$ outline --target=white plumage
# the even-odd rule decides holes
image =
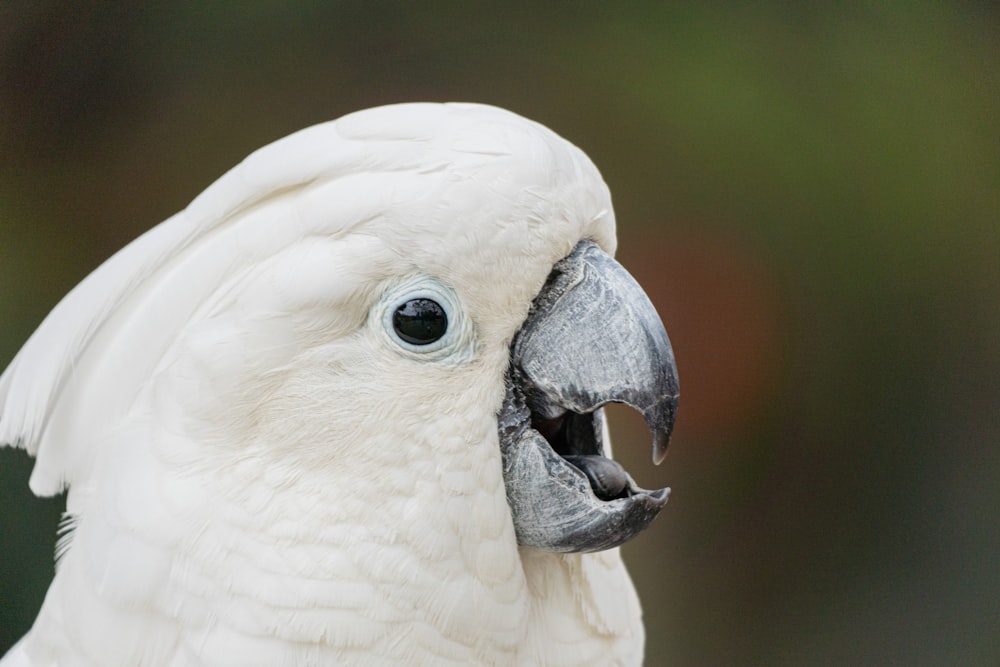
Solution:
[[[41,496],[69,487],[68,509],[75,527],[36,623],[2,665],[474,665],[632,665],[641,663],[643,635],[637,598],[616,549],[590,554],[555,554],[518,546],[505,496],[497,429],[511,342],[554,264],[586,237],[614,253],[614,220],[607,188],[586,155],[547,129],[506,111],[479,105],[411,104],[367,110],[301,131],[254,153],[177,214],[132,243],[95,271],[58,305],[0,378],[0,439],[38,457],[30,487]],[[449,307],[449,333],[435,352],[405,349],[387,332],[385,314],[401,295],[432,293]]]

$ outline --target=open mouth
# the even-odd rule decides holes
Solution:
[[[667,502],[670,489],[647,490],[639,487],[621,465],[606,455],[604,409],[600,407],[581,413],[561,407],[547,399],[539,401],[528,379],[515,369],[508,378],[507,395],[498,422],[504,465],[505,483],[519,544],[560,552],[589,552],[615,547],[632,538],[648,526]],[[526,399],[525,393],[535,396],[536,400]]]
[[[625,469],[610,457],[603,405],[621,402],[641,412],[652,434],[654,463],[661,461],[671,432],[678,395],[676,368],[667,334],[647,297],[623,268],[590,241],[581,241],[567,257],[557,263],[512,344],[503,405],[497,416],[505,485],[519,544],[557,552],[587,552],[616,547],[644,530],[666,504],[669,489],[647,490],[639,487]]]
[[[531,427],[545,439],[553,451],[578,470],[586,477],[595,496],[605,501],[628,497],[633,494],[631,478],[621,465],[605,455],[603,436],[605,428],[604,410],[599,408],[590,414],[582,414],[564,410],[557,416],[549,418],[540,417],[533,409],[531,415]]]

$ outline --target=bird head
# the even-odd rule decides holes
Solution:
[[[668,490],[644,491],[611,457],[602,406],[621,402],[640,411],[651,429],[655,461],[661,460],[673,422],[679,386],[667,332],[643,291],[613,257],[616,242],[611,197],[596,168],[580,150],[542,126],[500,109],[478,105],[407,104],[367,110],[302,131],[259,150],[205,191],[187,209],[140,238],[96,271],[58,306],[0,379],[0,441],[22,445],[39,458],[31,482],[37,494],[54,493],[67,484],[90,490],[101,464],[121,452],[105,444],[122,423],[156,424],[155,456],[179,467],[254,471],[248,477],[275,479],[274,490],[305,483],[333,488],[345,511],[405,516],[416,487],[433,485],[432,498],[465,494],[502,479],[507,516],[520,545],[561,552],[595,551],[619,545],[645,528],[665,504]]]

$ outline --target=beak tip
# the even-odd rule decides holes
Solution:
[[[667,448],[669,436],[665,436],[659,433],[654,436],[652,458],[654,465],[661,465],[667,454]]]
[[[668,446],[673,429],[674,418],[677,405],[676,393],[672,400],[658,402],[655,406],[642,410],[648,427],[653,436],[652,451],[652,460],[655,465],[660,465],[667,455]]]

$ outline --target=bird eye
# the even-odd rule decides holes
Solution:
[[[441,281],[427,275],[418,275],[390,287],[379,299],[372,314],[376,315],[379,329],[393,350],[410,360],[425,363],[459,364],[468,361],[473,354],[474,328],[455,290]]]
[[[448,317],[443,307],[434,300],[427,298],[416,298],[405,302],[398,306],[393,313],[392,320],[393,329],[402,340],[413,345],[428,345],[437,341],[446,334],[448,326]]]

